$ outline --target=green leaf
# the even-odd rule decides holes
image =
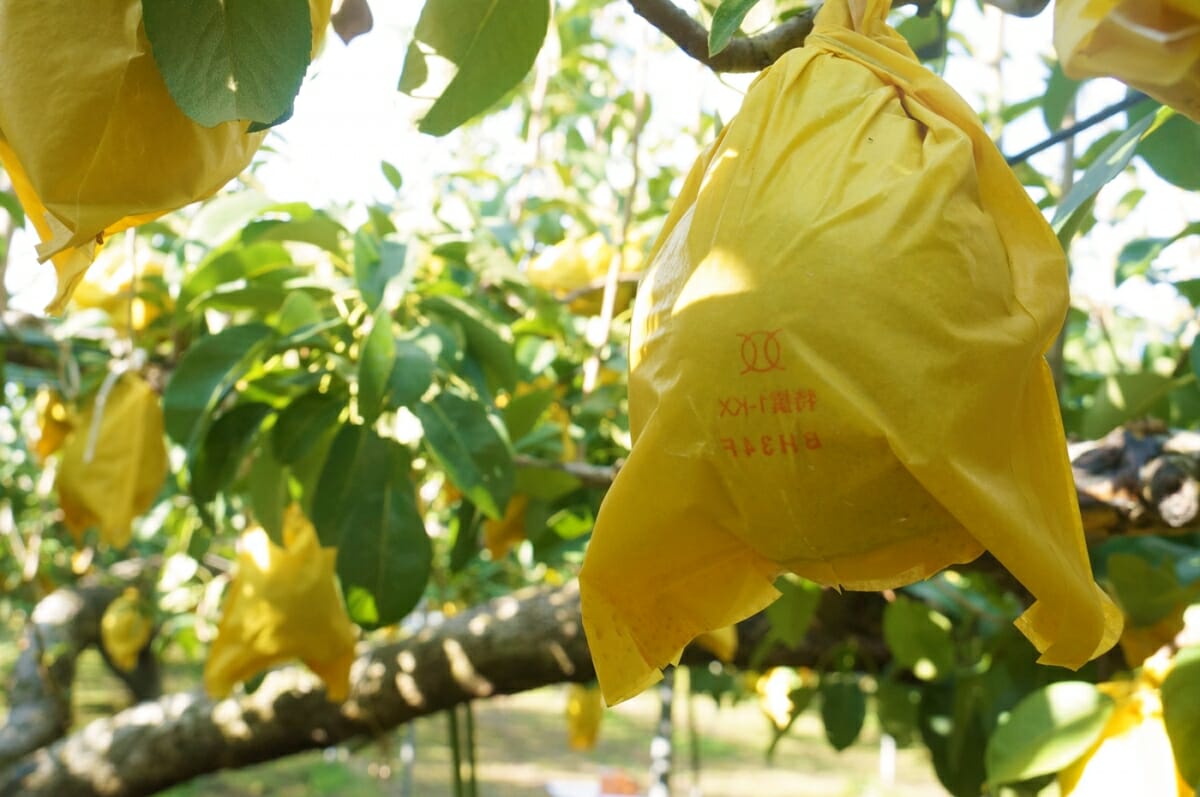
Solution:
[[[246,246],[239,245],[212,253],[202,261],[195,270],[186,275],[180,287],[178,304],[191,311],[203,299],[221,286],[237,283],[241,280],[250,281],[277,270],[293,265],[292,257],[285,247],[277,242],[263,242]]]
[[[918,678],[929,681],[941,679],[953,673],[955,666],[955,648],[948,620],[922,603],[899,595],[895,600],[886,607],[883,617],[883,632],[896,664],[901,667],[912,670]]]
[[[308,3],[302,0],[142,0],[143,23],[156,62],[173,99],[183,112],[202,126],[212,127],[226,121],[245,120],[268,124],[289,112],[309,63],[312,44],[312,29]]]
[[[723,0],[714,13],[708,43],[710,56],[714,56],[726,48],[731,39],[738,31],[745,17],[760,0]]]
[[[361,233],[356,238],[354,265],[354,275],[357,286],[369,309],[373,312],[382,304],[385,291],[389,283],[405,271],[407,249],[406,245],[388,240],[377,240],[368,242],[368,237]]]
[[[985,691],[977,678],[951,680],[927,685],[923,691],[919,713],[921,736],[930,752],[939,781],[955,797],[979,797],[986,779],[985,750],[991,728],[982,708]]]
[[[9,191],[0,191],[0,208],[2,208],[9,214],[13,228],[19,228],[24,226],[25,220],[25,215],[22,206],[14,193]]]
[[[910,16],[897,26],[896,31],[904,37],[920,60],[927,61],[940,58],[945,54],[947,41],[947,28],[944,17],[935,12],[924,16],[918,15]]]
[[[535,499],[547,502],[552,502],[569,494],[579,488],[582,483],[578,478],[564,471],[553,468],[544,468],[522,467],[517,470],[515,480],[514,493],[525,493]]]
[[[428,67],[424,55],[414,40],[408,45],[397,89],[402,92],[410,95],[424,84],[428,77]]]
[[[310,516],[323,546],[339,546],[343,529],[344,511],[355,492],[354,475],[358,470],[368,470],[360,462],[360,456],[365,456],[363,443],[370,432],[366,427],[345,422],[338,430],[330,445],[321,468],[311,500]],[[380,468],[381,463],[372,462],[367,464]]]
[[[261,403],[247,403],[238,405],[223,414],[212,423],[200,446],[196,450],[190,469],[191,473],[190,492],[198,502],[207,502],[213,500],[217,493],[229,485],[237,475],[242,461],[257,435],[262,423],[273,410],[269,405]]]
[[[1200,647],[1192,646],[1182,650],[1176,655],[1174,667],[1163,683],[1161,689],[1164,720],[1178,769],[1184,780],[1194,787],[1200,784]]]
[[[510,327],[500,325],[475,306],[456,297],[448,296],[433,296],[425,299],[422,305],[425,309],[452,318],[462,327],[470,353],[480,362],[492,384],[511,391],[515,388],[519,375],[513,349],[513,336]]]
[[[1114,701],[1087,682],[1064,681],[1052,684],[1029,694],[1019,702],[997,728],[989,741],[985,757],[988,780],[993,786],[1028,780],[1038,776],[1060,771],[1083,755],[1099,737],[1114,708]]]
[[[415,30],[415,38],[457,66],[457,72],[419,124],[419,131],[436,136],[445,135],[490,107],[521,81],[533,65],[545,37],[550,17],[550,0],[426,0]],[[401,80],[402,88],[415,84],[421,71],[410,51]]]
[[[359,359],[357,404],[359,413],[367,426],[372,425],[381,412],[396,358],[396,349],[390,314],[382,306],[375,314],[373,328],[362,345]]]
[[[499,520],[512,494],[514,479],[512,455],[508,442],[502,435],[482,404],[448,392],[441,392],[429,402],[416,405],[412,410],[421,422],[425,433],[425,443],[433,456],[443,467],[452,482],[489,518]]]
[[[398,192],[401,188],[403,183],[403,179],[399,170],[391,163],[387,161],[381,161],[381,169],[389,184]]]
[[[282,335],[289,335],[301,329],[315,325],[324,320],[320,306],[307,292],[297,291],[288,294],[280,308],[278,318],[275,326]]]
[[[272,447],[275,456],[281,464],[290,465],[304,458],[337,422],[345,404],[345,397],[335,393],[313,390],[298,397],[280,412],[272,432]]]
[[[1180,586],[1173,562],[1165,561],[1155,564],[1134,553],[1112,553],[1106,559],[1106,579],[1113,589],[1117,601],[1133,626],[1149,626],[1173,612],[1178,605],[1187,599],[1187,592]]]
[[[415,490],[408,474],[410,466],[407,454],[399,444],[381,438],[368,430],[363,433],[360,449],[341,510],[337,571],[351,618],[366,629],[393,624],[404,618],[420,601],[430,574],[433,554],[432,545],[417,507]]]
[[[245,325],[229,327],[216,334],[200,339],[185,352],[166,386],[163,396],[164,420],[167,433],[175,442],[190,448],[207,427],[212,409],[231,385],[259,355],[273,335],[271,328],[258,322]]]
[[[436,364],[431,356],[422,347],[411,341],[402,338],[395,340],[395,361],[389,377],[384,403],[389,408],[410,407],[420,401],[432,384],[436,368]]]
[[[538,421],[555,400],[555,392],[551,390],[539,390],[512,397],[501,412],[509,437],[512,441],[519,441],[532,431]]]
[[[1187,190],[1200,190],[1200,171],[1197,167],[1197,160],[1200,156],[1200,125],[1175,112],[1155,130],[1145,137],[1138,146],[1137,152],[1158,176],[1177,187]]]
[[[795,647],[802,642],[810,626],[822,596],[822,588],[815,583],[790,574],[786,574],[776,580],[775,585],[782,595],[766,609],[766,614],[771,626],[771,637],[790,647]]]
[[[1164,410],[1159,406],[1179,383],[1177,379],[1150,371],[1109,376],[1093,395],[1092,405],[1087,409],[1079,431],[1087,439],[1097,439],[1128,420],[1151,414],[1161,417]]]
[[[242,231],[241,240],[249,245],[259,241],[292,241],[311,244],[339,257],[343,255],[341,241],[342,236],[346,234],[345,228],[326,213],[303,203],[293,203],[272,208],[277,212],[285,212],[291,217],[287,219],[263,219],[249,223]]]
[[[480,550],[480,537],[479,533],[480,520],[474,504],[469,501],[465,500],[460,502],[455,515],[455,520],[452,526],[453,542],[451,550],[449,566],[452,573],[461,572]]]
[[[876,693],[876,706],[880,730],[894,738],[899,746],[904,747],[912,743],[916,736],[918,727],[921,692],[919,688],[891,677],[879,681]]]
[[[1130,241],[1125,244],[1118,256],[1115,274],[1115,284],[1119,285],[1129,278],[1135,276],[1146,276],[1150,271],[1155,261],[1165,248],[1172,244],[1176,238],[1143,238]]]
[[[1056,233],[1060,232],[1072,215],[1086,203],[1094,199],[1095,195],[1110,181],[1124,170],[1137,150],[1138,143],[1145,132],[1149,130],[1154,121],[1152,114],[1136,121],[1104,150],[1078,180],[1057,207],[1051,223]]]
[[[824,724],[826,737],[835,750],[842,751],[849,747],[858,739],[866,718],[866,697],[857,676],[849,673],[834,672],[822,674],[819,690],[821,697],[821,714]]]
[[[258,446],[247,477],[247,494],[253,518],[276,544],[282,545],[283,514],[289,498],[287,472],[281,463],[273,455],[270,446]]]
[[[1045,93],[1042,103],[1043,116],[1047,127],[1051,132],[1057,131],[1062,127],[1066,113],[1071,106],[1082,82],[1067,77],[1063,71],[1060,63],[1056,62],[1053,66],[1046,85]]]

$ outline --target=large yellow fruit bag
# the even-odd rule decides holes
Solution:
[[[168,470],[168,458],[164,438],[164,423],[160,397],[140,376],[127,372],[99,391],[88,409],[73,423],[62,447],[56,489],[67,529],[79,542],[89,528],[96,527],[103,541],[116,548],[126,547],[131,541],[133,520],[151,507],[163,484]]]
[[[292,659],[300,659],[325,682],[328,699],[340,702],[348,696],[357,632],[348,615],[335,578],[336,549],[321,547],[314,527],[295,504],[284,513],[283,547],[276,546],[261,527],[250,528],[240,540],[236,572],[227,591],[218,630],[205,665],[204,682],[208,693],[217,699],[227,696],[236,684],[266,669]]]
[[[1196,0],[1057,0],[1055,8],[1055,46],[1065,72],[1075,79],[1100,76],[1114,77],[1174,108],[1200,123],[1200,3]]]
[[[902,37],[886,25],[886,0],[829,0],[804,48],[788,52],[751,85],[741,110],[692,169],[664,226],[636,300],[631,335],[629,404],[633,449],[601,507],[580,577],[584,626],[601,685],[610,704],[626,699],[654,682],[694,636],[742,620],[775,600],[774,578],[787,570],[825,585],[870,590],[905,585],[990,551],[1037,599],[1017,623],[1050,664],[1077,667],[1115,644],[1121,614],[1094,582],[1088,560],[1053,382],[1043,355],[1063,323],[1068,303],[1065,258],[1052,232],[966,103],[918,61]]]
[[[37,249],[40,260],[53,259],[59,288],[47,311],[60,312],[92,260],[97,245],[110,235],[211,195],[244,169],[262,142],[266,132],[246,133],[248,122],[229,122],[207,129],[188,118],[170,97],[142,28],[140,0],[95,0],[82,5],[64,0],[0,4],[0,150],[0,160],[43,243]],[[328,23],[331,0],[312,0],[310,7],[316,44]]]

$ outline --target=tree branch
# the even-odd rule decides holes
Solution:
[[[819,6],[804,11],[764,33],[750,37],[734,37],[726,48],[713,57],[708,54],[708,32],[703,25],[668,0],[629,0],[633,10],[670,39],[687,54],[717,72],[755,72],[766,68],[788,50],[801,46],[813,27],[813,21]]]

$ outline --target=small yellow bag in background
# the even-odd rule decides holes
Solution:
[[[775,600],[774,578],[788,570],[824,585],[870,590],[906,585],[990,550],[1038,599],[1017,623],[1042,653],[1042,662],[1076,668],[1115,644],[1121,613],[1093,582],[1052,377],[1043,356],[1063,323],[1067,307],[1067,271],[1057,239],[965,102],[917,60],[903,38],[887,25],[888,0],[828,0],[805,47],[787,53],[751,85],[741,110],[693,168],[664,226],[635,303],[631,334],[629,410],[634,446],[600,509],[580,578],[584,626],[602,689],[611,705],[651,685],[694,636],[744,619]]]
[[[1075,79],[1102,76],[1114,77],[1173,108],[1200,123],[1200,0],[1057,0],[1055,8],[1055,46],[1066,74]]]
[[[88,528],[97,527],[102,541],[116,548],[124,548],[131,540],[133,520],[151,507],[165,480],[168,464],[161,399],[139,375],[128,373],[116,378],[106,393],[103,388],[89,408],[70,424],[70,432],[62,446],[56,488],[67,529],[79,542]]]
[[[142,28],[139,0],[96,0],[83,6],[63,0],[47,0],[41,3],[0,3],[0,76],[0,160],[43,243],[37,249],[40,260],[52,259],[58,276],[58,291],[46,311],[60,313],[103,240],[118,232],[214,194],[248,165],[266,133],[246,134],[247,122],[229,122],[207,129],[192,121],[176,106],[163,81]],[[311,0],[310,7],[314,28],[314,50],[328,23],[331,0]]]

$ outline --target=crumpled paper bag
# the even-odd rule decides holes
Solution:
[[[0,75],[0,163],[10,176],[19,199],[43,242],[36,248],[40,260],[52,259],[58,278],[58,291],[46,311],[60,313],[95,255],[96,247],[115,233],[212,195],[248,165],[267,133],[245,133],[248,122],[228,122],[209,129],[190,120],[171,99],[142,28],[140,0],[95,0],[84,6],[62,0],[0,4]],[[331,0],[311,0],[315,46],[328,24]]]
[[[966,103],[918,61],[902,37],[887,26],[885,0],[827,1],[805,46],[787,53],[752,84],[741,110],[695,164],[664,226],[636,301],[630,352],[629,410],[634,446],[601,508],[580,577],[585,631],[605,698],[612,705],[650,686],[696,635],[740,621],[778,597],[772,581],[785,570],[837,588],[872,590],[906,585],[990,550],[1038,599],[1017,623],[1042,653],[1041,662],[1076,668],[1113,645],[1120,628],[1120,613],[1092,580],[1051,373],[1043,357],[1063,322],[1067,307],[1067,270],[1057,240]]]
[[[1200,0],[1057,0],[1055,7],[1055,45],[1065,73],[1076,79],[1101,76],[1114,77],[1174,108],[1200,123]]]

